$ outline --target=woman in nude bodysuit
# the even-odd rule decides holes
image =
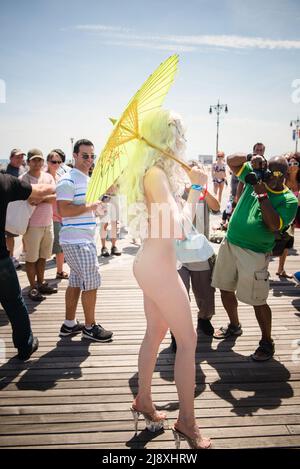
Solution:
[[[136,256],[133,268],[135,277],[144,294],[144,306],[147,324],[145,335],[140,349],[138,367],[139,371],[138,392],[133,402],[131,410],[134,418],[136,431],[138,418],[141,413],[145,417],[148,429],[155,431],[162,428],[167,413],[156,410],[151,393],[151,383],[159,347],[170,327],[176,339],[177,349],[175,364],[175,379],[179,400],[179,413],[177,421],[172,429],[177,449],[181,440],[186,440],[191,448],[201,449],[210,447],[210,439],[202,437],[195,419],[194,406],[195,374],[195,352],[197,337],[193,324],[189,299],[185,288],[177,272],[174,239],[184,237],[182,227],[186,216],[193,218],[196,203],[200,195],[199,188],[207,183],[207,174],[195,166],[188,174],[192,185],[186,206],[186,213],[180,213],[176,199],[182,195],[186,176],[180,165],[140,140],[130,158],[121,183],[121,191],[126,194],[132,224],[141,226],[138,234],[143,240],[142,245]],[[185,147],[185,141],[182,123],[179,117],[167,111],[160,110],[151,112],[141,125],[140,134],[156,145],[182,159]],[[136,206],[136,217],[132,216],[133,211],[132,206]]]

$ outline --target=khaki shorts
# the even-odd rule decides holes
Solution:
[[[62,249],[62,248],[59,242],[59,235],[62,225],[60,222],[53,221],[54,238],[52,250],[52,254],[59,254],[63,252]]]
[[[236,292],[237,297],[240,301],[253,306],[260,306],[266,304],[269,292],[269,274],[268,269],[269,259],[269,255],[264,253],[258,253],[248,249],[241,248],[230,243],[225,239],[222,243],[219,251],[213,273],[212,282],[212,286],[221,290]]]
[[[26,254],[25,261],[34,263],[40,258],[46,259],[50,258],[52,254],[53,236],[53,229],[52,224],[46,227],[33,227],[29,226],[23,238],[25,246]]]

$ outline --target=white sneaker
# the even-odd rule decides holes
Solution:
[[[21,268],[21,265],[17,259],[13,256],[12,258],[11,256],[12,261],[14,265],[15,269],[17,269]]]
[[[21,263],[25,263],[26,261],[26,253],[24,252],[22,252],[19,257],[19,262]]]

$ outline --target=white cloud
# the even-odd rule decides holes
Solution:
[[[195,47],[191,46],[176,44],[156,44],[140,41],[134,40],[136,41],[126,41],[128,42],[112,40],[106,40],[108,41],[103,41],[102,44],[118,46],[141,48],[160,50],[166,50],[174,52],[188,52],[192,51],[196,49]]]
[[[196,46],[199,45],[243,49],[248,48],[271,49],[300,49],[300,41],[294,40],[278,40],[263,38],[223,35],[218,36],[216,35],[206,35],[202,36],[167,36],[163,39],[182,43]]]
[[[88,25],[76,25],[74,29],[79,30],[91,32],[123,32],[127,33],[133,30],[131,30],[131,29],[118,26],[114,26],[97,24],[92,25],[86,24]]]
[[[291,50],[300,49],[300,40],[291,40],[273,39],[258,37],[254,37],[230,35],[142,35],[132,34],[132,30],[118,26],[102,25],[90,25],[76,25],[75,29],[85,32],[98,33],[101,38],[112,38],[105,44],[118,45],[123,45],[129,47],[140,47],[158,49],[171,50],[192,51],[201,46],[230,49],[267,49],[272,50],[276,49],[287,50]],[[178,45],[175,48],[174,44]]]

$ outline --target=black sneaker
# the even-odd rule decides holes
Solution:
[[[177,347],[176,340],[174,336],[170,330],[171,338],[171,342],[170,347],[172,352],[175,353],[177,352]]]
[[[106,247],[102,247],[101,252],[101,256],[105,257],[109,257],[110,255],[108,249]]]
[[[251,357],[254,361],[258,361],[261,362],[266,361],[272,358],[275,353],[275,347],[274,342],[273,340],[269,341],[262,340],[259,342],[259,346]]]
[[[119,256],[123,253],[116,247],[118,246],[113,246],[111,249],[111,255]]]
[[[79,323],[78,319],[77,322],[73,327],[69,327],[64,324],[61,327],[59,335],[61,337],[63,337],[75,335],[81,333],[84,327],[84,324]]]
[[[213,336],[214,332],[214,328],[212,325],[210,320],[209,319],[205,319],[199,318],[198,317],[197,330],[201,330],[202,332],[208,336]]]
[[[32,345],[30,350],[26,352],[19,352],[18,354],[18,358],[23,361],[28,360],[33,353],[38,349],[39,343],[38,339],[37,337],[33,337],[33,340]]]
[[[83,327],[82,333],[82,337],[93,341],[102,342],[107,342],[111,341],[112,336],[113,332],[105,330],[102,326],[98,324],[94,324],[92,328],[90,329],[85,328],[87,327]]]

